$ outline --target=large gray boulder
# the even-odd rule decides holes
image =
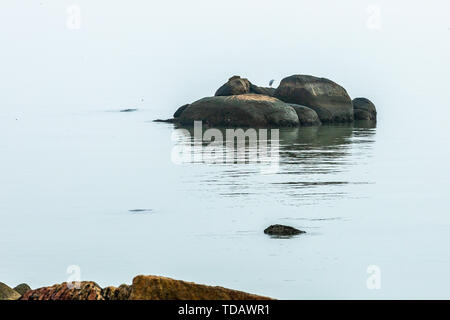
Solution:
[[[5,284],[1,282],[0,283],[0,300],[18,300],[21,296],[21,294],[20,294]]]
[[[189,105],[190,104],[186,104],[182,106],[177,109],[173,115],[174,118],[178,118],[182,113]]]
[[[178,122],[183,125],[193,125],[193,121],[200,120],[205,124],[212,126],[237,127],[287,127],[299,125],[299,119],[295,110],[290,106],[275,98],[263,95],[253,94],[244,94],[242,95],[206,97],[189,105],[178,118]]]
[[[345,89],[331,80],[307,75],[292,75],[282,80],[275,92],[274,97],[288,103],[292,103],[306,106],[316,111],[321,121],[325,123],[336,122],[349,122],[353,121],[353,108],[352,101]]]
[[[313,109],[303,106],[295,104],[288,104],[292,107],[293,107],[296,112],[298,116],[299,120],[301,126],[314,126],[321,125],[321,122],[318,115]]]
[[[216,91],[215,96],[228,96],[235,95],[246,94],[250,93],[250,90],[251,84],[248,79],[242,78],[239,76],[232,76],[228,81],[228,82],[223,85]]]
[[[353,98],[354,118],[356,120],[376,120],[377,116],[377,112],[375,106],[369,99],[365,98],[355,98],[354,100]]]

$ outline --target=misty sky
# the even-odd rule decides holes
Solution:
[[[248,78],[257,85],[267,85],[270,79],[279,80],[288,75],[299,73],[327,77],[343,85],[352,97],[364,96],[373,100],[381,112],[380,119],[392,112],[390,119],[400,117],[422,119],[425,110],[417,106],[417,118],[412,113],[392,107],[382,110],[387,105],[409,105],[409,95],[414,94],[414,103],[433,101],[434,107],[443,107],[450,102],[447,94],[450,48],[450,6],[447,1],[412,2],[408,1],[241,1],[113,1],[97,0],[61,1],[31,1],[3,0],[0,5],[1,67],[2,108],[14,108],[19,111],[49,107],[72,108],[79,106],[101,109],[137,105],[143,98],[147,107],[162,111],[160,116],[170,116],[179,105],[210,95],[232,75],[237,74]],[[81,16],[79,29],[68,28],[69,15],[67,8],[72,5],[78,6]],[[448,110],[438,116],[449,119]]]

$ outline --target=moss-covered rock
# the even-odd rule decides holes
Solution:
[[[0,300],[18,300],[21,296],[21,294],[16,291],[5,284],[1,282],[0,283]]]
[[[16,291],[21,295],[23,295],[27,292],[31,290],[32,290],[30,286],[28,284],[24,283],[20,284],[13,288]]]

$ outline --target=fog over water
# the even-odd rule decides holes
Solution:
[[[0,5],[1,64],[0,87],[0,281],[12,286],[24,282],[36,287],[67,281],[66,267],[80,265],[83,280],[93,280],[103,286],[129,283],[136,274],[153,274],[247,291],[277,298],[448,298],[450,255],[450,218],[448,213],[450,96],[448,88],[450,45],[450,5],[444,0],[420,4],[406,1],[226,1],[135,1],[131,3],[104,1],[3,1]],[[275,87],[283,77],[300,73],[330,78],[345,87],[351,97],[367,97],[377,105],[379,122],[280,130],[279,168],[277,172],[265,173],[263,163],[234,164],[174,163],[171,158],[175,144],[190,144],[189,136],[173,142],[173,124],[151,122],[157,118],[169,118],[179,106],[210,95],[232,75],[238,74],[263,87],[275,78]],[[308,233],[289,239],[272,239],[262,232],[269,224],[289,224]],[[375,265],[381,269],[381,289],[367,289],[367,266]],[[80,8],[80,29],[67,27],[69,5]],[[135,112],[118,112],[126,108],[139,109]]]

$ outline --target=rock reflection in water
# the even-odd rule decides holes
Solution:
[[[256,143],[249,143],[248,138],[245,144],[215,143],[216,153],[204,152],[210,141],[200,141],[194,138],[194,128],[187,128],[177,133],[175,145],[188,147],[189,156],[185,157],[185,163],[205,166],[196,180],[197,185],[192,188],[207,190],[223,197],[233,197],[248,201],[252,199],[256,201],[259,196],[269,196],[275,198],[277,202],[293,205],[313,203],[322,200],[330,200],[348,195],[345,189],[352,185],[362,185],[372,183],[369,181],[357,180],[362,178],[350,174],[354,166],[366,162],[375,141],[376,122],[359,121],[347,125],[326,125],[315,127],[283,128],[279,130],[279,147],[274,148],[269,129],[268,139],[259,135]],[[220,127],[221,136],[226,140],[226,129]],[[260,157],[261,153],[267,157]],[[232,162],[226,160],[233,158]]]

